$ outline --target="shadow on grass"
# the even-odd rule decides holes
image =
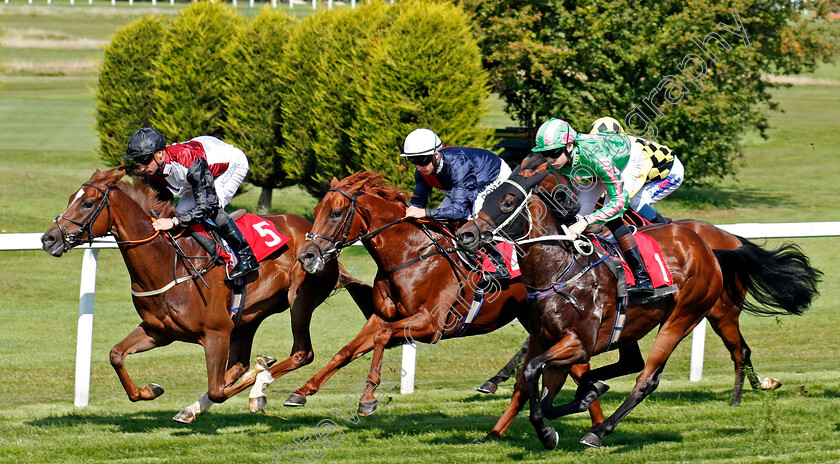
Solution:
[[[768,193],[755,188],[741,188],[710,186],[683,186],[668,197],[669,201],[678,201],[684,208],[706,210],[729,209],[739,207],[752,207],[772,205],[777,206],[790,206],[796,204],[786,196]]]

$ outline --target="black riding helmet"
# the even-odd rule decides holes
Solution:
[[[164,137],[160,132],[153,128],[142,128],[134,133],[129,140],[124,159],[131,159],[141,164],[148,164],[156,152],[164,149],[166,145],[166,141]]]

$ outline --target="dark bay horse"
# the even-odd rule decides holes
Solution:
[[[765,379],[765,386],[753,367],[751,359],[751,351],[740,330],[739,317],[745,304],[749,306],[751,313],[758,314],[765,314],[760,306],[753,305],[745,299],[748,290],[760,298],[762,294],[753,286],[746,287],[739,282],[726,289],[706,317],[709,324],[722,341],[729,353],[734,365],[735,378],[730,406],[738,406],[742,398],[745,376],[753,389],[774,389],[781,385],[773,379]],[[704,221],[685,219],[674,222],[695,231],[712,250],[733,250],[742,246],[750,246],[751,242]],[[782,269],[789,266],[795,267],[804,255],[797,248],[790,245],[784,245],[775,250],[767,250],[766,254],[756,249],[756,255],[763,255],[766,262],[771,262]],[[485,393],[493,393],[499,384],[515,374],[527,349],[527,341],[500,372],[482,384],[478,391]],[[771,306],[776,305],[775,301],[770,300],[762,303]],[[728,268],[724,265],[722,270],[726,272]]]
[[[659,243],[678,292],[664,299],[628,310],[622,332],[614,329],[621,326],[616,295],[616,279],[594,253],[587,256],[570,245],[573,241],[560,227],[539,194],[533,195],[532,189],[545,178],[547,172],[528,178],[515,171],[509,180],[488,196],[478,217],[457,232],[458,244],[470,252],[499,236],[517,242],[522,254],[520,265],[524,282],[535,302],[529,317],[531,339],[511,403],[489,435],[496,438],[506,430],[527,399],[530,405],[530,420],[544,446],[552,450],[558,442],[558,433],[544,423],[544,418],[553,418],[566,412],[563,406],[554,408],[551,397],[541,398],[538,381],[546,370],[560,371],[563,376],[574,363],[588,362],[594,355],[613,349],[619,349],[619,362],[585,373],[582,383],[603,380],[636,371],[635,366],[641,359],[637,341],[655,327],[660,327],[649,356],[629,396],[607,420],[597,426],[580,441],[595,448],[636,405],[656,389],[667,359],[679,343],[714,306],[727,288],[753,288],[763,295],[758,300],[772,300],[787,314],[801,314],[817,294],[816,286],[820,273],[811,267],[804,254],[789,267],[765,260],[758,246],[746,244],[733,250],[711,250],[694,231],[680,224],[658,225],[644,230]],[[720,262],[729,270],[723,273]]]
[[[487,293],[482,307],[469,327],[461,333],[461,324],[469,310],[479,276],[459,260],[451,237],[437,224],[403,220],[406,206],[404,195],[397,188],[384,185],[381,174],[366,171],[354,174],[340,181],[334,179],[330,190],[316,207],[314,225],[310,243],[301,248],[298,257],[304,269],[316,274],[336,258],[342,248],[360,239],[378,266],[374,287],[374,311],[357,336],[335,355],[327,365],[288,398],[286,406],[300,406],[305,404],[307,396],[315,394],[336,371],[363,354],[373,351],[371,370],[366,381],[368,387],[360,398],[359,415],[369,415],[376,409],[375,389],[380,384],[384,349],[408,341],[436,343],[441,339],[464,335],[476,335],[490,332],[521,316],[528,305],[524,287],[518,278]],[[594,426],[604,420],[596,395],[580,403],[583,410],[592,402],[590,410]],[[589,369],[587,364],[573,368],[572,374],[575,378]]]
[[[204,397],[175,416],[174,420],[189,423],[195,420],[195,415],[216,403],[222,402],[253,384],[259,370],[261,376],[275,378],[310,363],[314,358],[309,329],[312,312],[334,289],[345,285],[364,313],[372,297],[370,286],[352,278],[335,262],[329,264],[320,275],[311,275],[301,269],[296,257],[312,225],[307,220],[293,215],[265,215],[290,241],[260,263],[259,271],[248,276],[246,302],[240,319],[234,324],[228,311],[232,288],[225,281],[225,267],[208,264],[202,277],[208,284],[208,289],[198,280],[191,258],[209,256],[194,239],[177,239],[177,249],[167,234],[159,234],[152,228],[152,210],[160,217],[170,217],[175,207],[157,200],[152,189],[123,182],[124,170],[97,171],[71,196],[67,208],[42,237],[43,249],[57,258],[74,247],[105,235],[115,236],[129,273],[133,292],[148,292],[156,294],[133,296],[133,303],[142,320],[139,326],[110,351],[110,360],[130,401],[151,400],[163,394],[163,388],[153,383],[139,387],[132,381],[124,366],[125,356],[179,341],[201,344],[204,348],[207,368],[208,392]],[[265,317],[291,308],[291,321],[294,340],[289,358],[270,367],[265,365],[249,370],[252,343],[256,330]]]

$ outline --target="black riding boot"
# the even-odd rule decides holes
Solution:
[[[628,288],[628,293],[633,294],[653,294],[654,291],[650,276],[646,269],[638,248],[638,244],[632,234],[628,234],[621,237],[618,242],[624,254],[625,261],[630,268],[635,280],[635,285]]]
[[[657,212],[653,219],[649,222],[654,223],[669,224],[673,221],[669,218],[665,217],[660,214],[662,213]]]
[[[505,261],[500,251],[493,245],[488,245],[481,249],[483,249],[495,267],[495,272],[487,273],[485,279],[494,279],[498,281],[503,281],[509,278],[510,274],[505,263]]]
[[[260,268],[259,264],[254,255],[249,245],[236,225],[234,220],[230,219],[218,228],[222,233],[223,237],[231,247],[238,258],[238,263],[231,271],[229,277],[232,281]]]

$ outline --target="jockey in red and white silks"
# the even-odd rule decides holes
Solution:
[[[241,150],[234,146],[211,136],[198,136],[186,142],[165,146],[166,153],[160,174],[170,190],[181,197],[177,205],[177,212],[182,213],[196,207],[196,201],[190,184],[187,179],[189,167],[199,158],[204,158],[209,166],[219,205],[222,209],[228,204],[244,180],[248,172],[249,164],[246,156]]]

